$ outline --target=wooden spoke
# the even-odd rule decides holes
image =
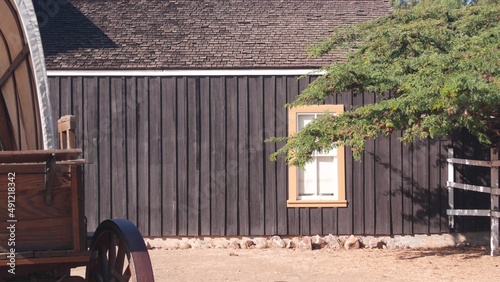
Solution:
[[[96,252],[97,258],[93,259],[87,269],[87,281],[120,282],[125,282],[132,281],[137,282],[146,281],[144,282],[154,281],[154,277],[148,252],[141,235],[135,226],[131,222],[124,220],[107,220],[100,224],[95,233],[91,245],[91,251]]]

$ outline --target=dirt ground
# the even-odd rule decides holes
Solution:
[[[483,247],[464,247],[460,248],[433,249],[429,250],[401,249],[364,249],[344,251],[319,250],[305,251],[282,249],[241,249],[237,250],[223,249],[150,250],[156,281],[341,281],[488,281],[497,280],[500,275],[500,257],[490,257],[487,249]],[[84,273],[79,268],[75,273]]]

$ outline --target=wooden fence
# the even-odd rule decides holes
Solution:
[[[499,182],[499,169],[500,163],[496,149],[491,149],[489,161],[454,158],[454,148],[448,148],[448,179],[447,183],[448,191],[448,200],[450,208],[446,211],[449,216],[450,227],[454,229],[454,216],[474,216],[491,217],[491,231],[490,246],[492,256],[499,256],[499,220],[500,216],[499,205],[499,197],[500,193]],[[455,182],[455,169],[454,164],[459,164],[469,166],[477,166],[490,168],[490,186],[488,187],[477,185],[466,184],[458,182]],[[470,191],[481,193],[485,193],[490,195],[490,209],[455,209],[455,189]]]
[[[77,147],[83,148],[85,160],[86,214],[90,231],[106,218],[127,218],[136,223],[145,236],[195,236],[200,235],[223,236],[254,235],[364,234],[368,235],[423,234],[448,232],[446,177],[446,158],[449,142],[445,140],[427,140],[404,146],[397,140],[400,134],[367,142],[366,150],[361,161],[354,161],[350,150],[346,149],[346,187],[348,208],[287,208],[287,169],[284,161],[270,162],[267,157],[281,144],[263,142],[266,138],[285,135],[287,131],[287,112],[283,105],[294,100],[313,78],[298,79],[294,76],[249,76],[161,77],[62,77],[48,77],[55,117],[70,114],[77,115]],[[345,93],[329,98],[328,103],[345,105],[346,109],[380,100],[375,95],[356,95]]]

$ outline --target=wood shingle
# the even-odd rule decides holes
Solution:
[[[160,69],[267,68],[314,68],[336,59],[332,55],[323,58],[307,59],[306,46],[328,35],[332,27],[360,22],[389,13],[391,8],[387,0],[342,0],[326,1],[278,0],[258,1],[236,0],[207,0],[203,1],[173,0],[168,1],[156,0],[145,1],[133,0],[73,0],[63,1],[37,0],[35,4],[40,25],[48,69]]]

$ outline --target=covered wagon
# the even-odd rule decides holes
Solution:
[[[54,129],[57,125],[52,119],[44,60],[36,16],[30,0],[8,0],[0,2],[0,195],[0,281],[80,281],[83,277],[70,277],[70,268],[87,265],[87,281],[154,281],[150,259],[142,236],[134,224],[126,220],[107,220],[101,223],[95,232],[88,233],[84,213],[84,193],[82,177],[82,166],[86,161],[79,158],[82,150],[74,148],[74,116],[63,117],[58,123],[59,141]]]

